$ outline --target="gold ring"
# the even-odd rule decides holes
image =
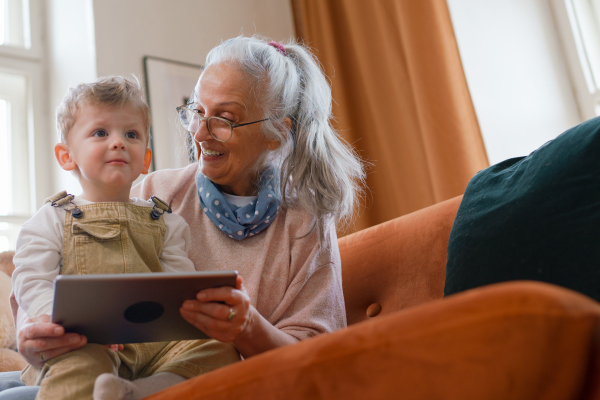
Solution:
[[[44,352],[42,352],[44,351],[40,352],[40,358],[44,363],[46,360],[44,356]]]
[[[228,316],[228,320],[232,320],[236,313],[233,310],[233,308],[230,308],[230,312]]]

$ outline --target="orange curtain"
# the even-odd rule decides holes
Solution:
[[[463,70],[446,0],[292,0],[297,35],[314,50],[332,84],[335,124],[342,136],[357,149],[362,158],[373,164],[369,171],[366,207],[357,220],[355,229],[359,230],[462,194],[470,178],[478,171],[488,166],[488,160]]]

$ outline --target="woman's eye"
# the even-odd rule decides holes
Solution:
[[[137,138],[137,134],[134,132],[128,132],[125,136],[127,137],[125,138],[131,139],[135,139]]]
[[[106,137],[107,135],[106,131],[102,130],[99,130],[95,131],[93,135],[97,137]]]

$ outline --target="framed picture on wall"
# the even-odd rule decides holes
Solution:
[[[195,155],[193,151],[189,151],[192,138],[179,123],[175,108],[186,103],[191,95],[202,70],[202,66],[173,60],[150,56],[145,56],[143,60],[147,98],[151,111],[152,118],[151,139],[150,144],[153,152],[152,165],[152,170],[184,167],[195,161]]]

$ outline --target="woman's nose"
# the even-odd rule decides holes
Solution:
[[[193,135],[194,140],[198,142],[202,142],[210,138],[211,136],[208,130],[207,124],[207,120],[201,120],[197,123],[197,129],[195,129],[195,133]]]

